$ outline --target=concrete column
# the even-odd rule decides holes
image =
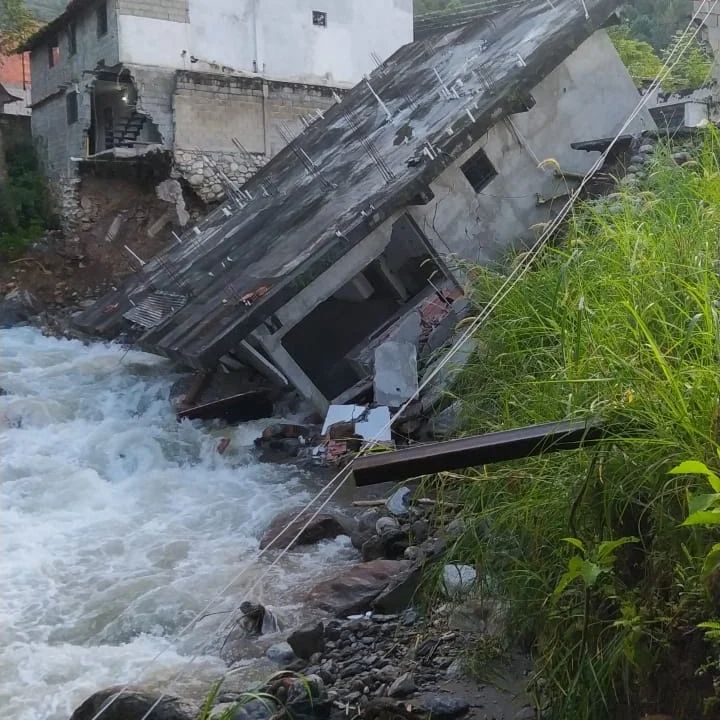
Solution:
[[[324,416],[327,412],[330,404],[328,400],[286,350],[282,345],[279,338],[270,334],[263,326],[254,331],[253,335],[295,388],[305,397],[310,400],[319,412]]]

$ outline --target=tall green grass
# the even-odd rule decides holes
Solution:
[[[680,717],[719,717],[712,681],[719,676],[716,652],[696,625],[720,614],[720,595],[699,579],[702,559],[719,534],[716,530],[679,527],[687,512],[687,493],[702,489],[701,478],[668,474],[669,469],[690,457],[718,469],[720,413],[720,137],[709,131],[692,163],[676,167],[667,149],[658,151],[644,186],[579,208],[561,245],[547,249],[532,271],[515,287],[478,334],[481,349],[459,380],[458,395],[463,398],[465,430],[471,434],[566,418],[601,417],[613,428],[613,437],[596,448],[471,470],[463,476],[438,480],[464,504],[468,530],[452,550],[459,560],[478,564],[511,608],[513,629],[534,650],[537,672],[531,688],[548,717],[564,720],[638,718],[640,711],[678,713]],[[472,276],[472,292],[479,307],[491,297],[504,278],[479,267]],[[569,563],[601,570],[578,576],[560,592],[554,592]],[[602,541],[634,538],[602,561]]]

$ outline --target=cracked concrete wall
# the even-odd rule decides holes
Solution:
[[[161,136],[163,146],[169,150],[173,147],[175,140],[173,100],[176,84],[175,71],[130,65],[127,67],[135,84],[138,96],[137,103],[137,110],[150,118],[157,128]]]

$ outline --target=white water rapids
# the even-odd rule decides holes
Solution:
[[[0,332],[0,407],[0,717],[15,720],[65,720],[88,695],[109,685],[131,682],[160,650],[166,652],[140,679],[140,685],[161,687],[213,638],[213,632],[227,616],[209,617],[179,641],[175,635],[247,563],[254,563],[260,534],[274,515],[310,498],[314,484],[294,468],[260,464],[251,455],[252,441],[265,422],[222,430],[233,441],[225,456],[215,452],[219,434],[199,424],[177,423],[167,397],[176,377],[169,362],[141,353],[125,353],[119,346],[50,339],[28,327]],[[307,552],[292,552],[265,582],[265,591],[248,599],[242,594],[270,561],[265,557],[214,609],[232,608],[245,599],[267,602],[288,618],[301,612],[301,594],[311,577],[351,557],[347,539],[340,538]],[[217,644],[208,649],[174,688],[180,694],[220,676],[226,667],[216,656]]]

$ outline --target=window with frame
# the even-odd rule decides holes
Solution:
[[[51,68],[55,67],[59,63],[60,55],[59,42],[57,36],[52,36],[48,42],[48,67]]]
[[[96,7],[97,29],[97,36],[101,37],[108,33],[108,21],[107,2],[103,1]]]
[[[327,12],[321,11],[313,11],[312,18],[313,16],[313,25],[320,27],[327,27]]]
[[[480,149],[465,163],[461,167],[462,172],[477,194],[480,192],[499,174],[483,150]]]
[[[76,22],[71,22],[68,28],[68,51],[70,56],[76,55],[77,51],[77,26]]]
[[[72,125],[78,121],[78,94],[74,91],[66,93],[66,110],[67,124]]]

